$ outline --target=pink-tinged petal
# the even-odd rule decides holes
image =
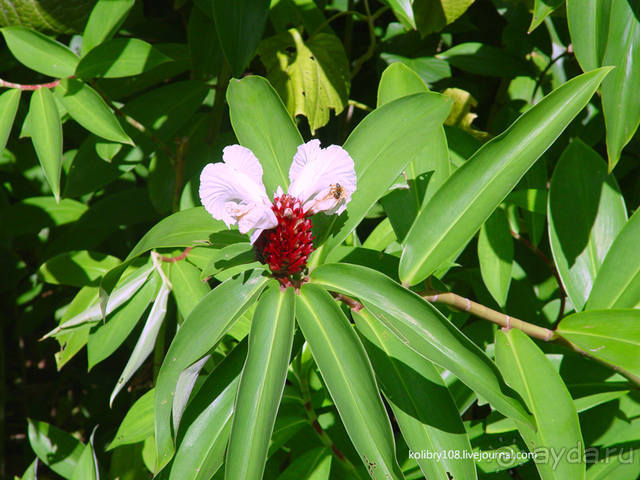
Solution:
[[[353,161],[347,151],[336,145],[331,145],[325,149],[321,149],[317,140],[312,141],[300,146],[294,158],[290,172],[291,183],[288,193],[302,201],[306,212],[316,213],[323,211],[328,214],[338,214],[342,213],[356,188],[356,176]]]
[[[228,146],[223,149],[223,162],[236,171],[244,174],[251,178],[255,183],[262,184],[263,169],[259,161],[250,149],[237,144]]]

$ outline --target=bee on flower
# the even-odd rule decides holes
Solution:
[[[356,187],[356,177],[353,160],[344,148],[334,145],[321,149],[319,140],[314,139],[298,147],[289,171],[290,184],[286,194],[279,186],[272,201],[268,197],[262,181],[263,171],[261,164],[251,150],[239,145],[226,146],[223,152],[223,163],[207,164],[201,173],[199,193],[202,204],[213,217],[224,222],[229,227],[237,224],[240,233],[250,233],[250,240],[256,249],[257,257],[269,266],[273,275],[284,286],[299,285],[304,275],[308,258],[314,249],[311,216],[321,212],[330,215],[340,215],[346,208]]]

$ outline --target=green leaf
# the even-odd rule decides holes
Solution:
[[[363,346],[339,307],[329,294],[317,285],[304,284],[296,300],[297,320],[349,436],[364,463],[368,466],[370,475],[376,479],[404,479],[396,460],[392,429],[381,399],[372,368]]]
[[[564,318],[557,327],[557,333],[594,357],[626,370],[636,376],[640,376],[640,357],[638,353],[640,345],[640,310],[628,309],[630,310],[596,310],[577,313]]]
[[[411,451],[418,452],[424,450],[459,451],[461,456],[465,450],[470,457],[462,459],[428,459],[420,457],[416,459],[426,478],[447,478],[447,473],[454,478],[471,479],[476,478],[475,466],[471,456],[471,446],[455,403],[439,373],[434,366],[413,350],[409,348],[367,310],[363,310],[357,313],[351,312],[383,392],[393,411],[401,431]]]
[[[84,445],[72,436],[54,426],[44,422],[35,421],[28,419],[28,436],[31,447],[40,460],[48,466],[51,470],[65,478],[70,479],[76,467],[84,449]]]
[[[160,471],[169,461],[174,452],[174,445],[171,435],[171,414],[173,402],[173,394],[181,372],[202,357],[215,346],[238,318],[255,300],[267,282],[267,278],[259,271],[240,275],[226,281],[207,294],[193,310],[176,334],[165,357],[156,382],[155,418],[155,436],[157,457],[156,472]]]
[[[95,5],[92,10],[82,36],[82,50],[85,55],[88,52],[105,41],[113,37],[123,23],[136,0],[99,0]]]
[[[221,281],[245,270],[258,267],[261,265],[256,259],[256,254],[252,245],[247,242],[242,242],[227,246],[217,251],[212,255],[210,260],[202,270],[200,277],[203,280],[209,277],[214,276]]]
[[[478,240],[477,251],[482,279],[485,285],[498,304],[504,308],[510,287],[514,253],[513,240],[511,236],[509,223],[505,211],[497,208],[482,226]]]
[[[535,0],[532,20],[527,33],[530,33],[538,27],[544,20],[550,14],[564,3],[564,0]]]
[[[170,285],[163,282],[155,299],[144,327],[111,395],[109,404],[112,406],[115,397],[131,378],[153,351],[157,337],[165,317],[167,306],[168,297],[171,290]]]
[[[302,479],[309,480],[329,480],[330,476],[332,459],[332,453],[325,447],[318,447],[307,451],[295,459],[277,478],[277,480],[298,480]]]
[[[289,184],[288,171],[297,147],[303,143],[303,139],[278,95],[266,79],[258,76],[249,76],[239,80],[231,79],[226,96],[229,107],[232,126],[240,144],[250,149],[260,161],[264,172],[263,179],[268,195],[272,195],[279,185],[285,192]]]
[[[602,61],[605,53],[609,31],[609,23],[613,0],[566,0],[567,17],[573,50],[584,72],[591,71],[603,65]]]
[[[60,179],[61,175],[63,146],[62,139],[62,125],[53,95],[49,89],[41,88],[33,92],[30,103],[29,111],[31,116],[32,140],[37,156],[56,201],[60,201]]]
[[[362,120],[350,135],[344,146],[354,160],[358,187],[353,194],[346,212],[338,217],[334,216],[328,218],[329,225],[324,236],[318,238],[319,245],[326,238],[326,253],[338,245],[355,229],[370,209],[392,184],[412,159],[423,150],[429,137],[423,133],[439,129],[449,112],[451,102],[441,95],[434,93],[421,93],[397,99],[375,110]]]
[[[70,199],[62,199],[59,203],[51,197],[30,197],[1,210],[0,215],[0,232],[9,236],[14,236],[30,234],[36,234],[45,227],[51,228],[77,221],[89,208],[83,203]]]
[[[522,396],[535,418],[537,429],[516,420],[520,433],[532,452],[539,448],[548,449],[552,452],[567,452],[571,449],[578,449],[577,455],[578,461],[572,460],[569,455],[564,454],[552,464],[541,460],[535,464],[543,480],[559,479],[585,479],[584,443],[575,406],[564,382],[554,367],[544,354],[526,334],[516,329],[512,329],[507,332],[500,331],[496,332],[496,361],[508,384]]]
[[[22,475],[21,477],[14,476],[14,480],[37,480],[38,459],[36,458],[29,466]]]
[[[469,387],[490,402],[492,406],[507,416],[529,423],[529,417],[519,399],[506,387],[498,370],[485,353],[448,321],[437,309],[420,297],[382,274],[365,267],[340,264],[327,264],[317,268],[311,275],[312,281],[322,285],[329,290],[346,294],[360,299],[383,323],[387,327],[404,342],[428,360],[450,371]]]
[[[506,202],[514,204],[530,212],[545,215],[547,214],[547,189],[542,189],[528,188],[526,189],[514,191],[507,196]]]
[[[444,128],[439,129],[425,130],[425,147],[409,163],[403,173],[408,188],[399,188],[394,190],[380,200],[398,238],[403,240],[422,206],[449,176],[449,155]],[[384,70],[378,88],[378,107],[393,100],[417,93],[428,92],[428,88],[417,74],[403,63],[394,63]]]
[[[231,427],[235,399],[240,376],[247,353],[247,341],[238,344],[206,379],[187,407],[181,420],[178,435],[179,445],[171,466],[170,480],[209,480],[223,464]]]
[[[147,281],[132,297],[132,298],[106,318],[106,323],[98,325],[96,329],[90,333],[87,345],[88,369],[89,371],[98,363],[107,358],[119,348],[133,330],[145,311],[153,296],[157,291],[157,286],[155,281]]]
[[[262,36],[268,16],[270,4],[269,0],[238,0],[231,2],[224,0],[212,0],[213,10],[213,15],[222,50],[234,76],[239,77],[249,63]]]
[[[21,92],[19,89],[11,89],[1,95],[0,96],[0,111],[3,112],[0,118],[0,156],[4,150],[12,128],[17,110],[20,102]]]
[[[293,342],[294,328],[295,297],[293,287],[282,291],[279,285],[274,282],[261,297],[254,315],[249,336],[249,350],[239,383],[225,466],[225,479],[261,479],[267,459],[267,453],[283,391]]]
[[[278,92],[292,117],[303,115],[307,117],[312,134],[319,128],[325,126],[329,121],[331,108],[336,116],[347,106],[350,85],[349,64],[340,40],[335,34],[317,33],[305,42],[299,29],[293,28],[265,40],[261,43],[258,53],[267,69],[269,80]]]
[[[459,44],[437,55],[437,58],[445,60],[451,65],[469,73],[488,76],[507,77],[526,76],[531,75],[531,69],[527,63],[523,60],[510,54],[506,51],[495,47],[475,42]]]
[[[484,145],[469,160],[456,170],[423,208],[408,235],[400,263],[400,278],[405,282],[413,285],[423,280],[439,268],[451,262],[484,222],[540,156],[554,141],[587,103],[604,77],[611,69],[605,68],[576,77],[554,91],[525,113],[503,133]]]
[[[599,155],[577,138],[566,149],[561,156],[551,179],[548,204],[549,236],[553,258],[564,287],[576,310],[582,310],[604,258],[617,235],[624,226],[627,219],[625,204],[614,177],[607,174],[606,165]]]
[[[438,32],[461,16],[475,0],[414,0],[413,7],[415,21],[418,30],[423,37],[432,32]]]
[[[117,78],[138,75],[150,70],[163,63],[173,60],[147,42],[134,38],[117,38],[106,42],[94,48],[80,61],[75,72],[76,76],[83,79],[89,79],[97,77],[106,78]]]
[[[640,20],[637,5],[626,1],[613,1],[611,5],[609,30],[606,49],[602,64],[616,66],[611,74],[602,82],[602,103],[606,129],[606,140],[608,157],[609,171],[612,171],[619,160],[623,148],[631,140],[640,124],[640,92],[632,86],[640,82]]]
[[[640,210],[637,210],[628,221],[615,239],[604,259],[596,277],[585,308],[589,310],[613,308],[632,308],[640,303],[640,254],[637,243],[640,236]]]
[[[29,68],[45,75],[58,78],[65,78],[73,76],[79,61],[78,57],[68,48],[60,43],[38,32],[19,26],[13,26],[0,29],[11,52],[18,61]]]
[[[131,444],[140,442],[153,435],[154,429],[154,389],[151,389],[139,398],[135,402],[128,411],[120,424],[114,437],[107,447],[107,451],[123,445]]]
[[[386,4],[387,3],[396,17],[402,24],[406,29],[416,29],[414,14],[411,0],[387,0]]]
[[[71,480],[98,480],[99,476],[99,473],[97,469],[97,464],[94,451],[92,446],[90,443],[85,446],[79,459]]]
[[[38,272],[46,283],[59,284],[76,286],[80,287],[93,284],[109,270],[115,266],[120,264],[120,260],[115,257],[102,253],[83,250],[62,253],[48,260],[38,268]]]
[[[199,302],[210,290],[209,286],[200,279],[200,270],[186,261],[175,261],[169,268],[169,278],[173,286],[172,290],[178,309],[182,318],[187,318],[193,309]]]
[[[100,95],[82,81],[71,79],[63,79],[54,91],[72,118],[85,128],[96,135],[111,141],[125,143],[133,145],[132,141],[122,128],[115,115]]]

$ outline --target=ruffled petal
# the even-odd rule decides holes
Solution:
[[[272,228],[277,225],[277,220],[271,209],[271,203],[268,199],[265,188],[261,181],[262,169],[258,161],[251,151],[238,145],[225,147],[223,155],[224,163],[209,164],[205,166],[200,177],[199,195],[204,208],[215,218],[224,221],[228,227],[237,224],[241,233],[246,233],[253,228],[261,229]]]
[[[300,146],[295,154],[289,174],[291,182],[288,193],[297,198],[304,204],[305,211],[316,213],[323,211],[328,214],[338,214],[342,213],[356,188],[356,176],[353,161],[348,153],[341,147],[334,145],[322,149],[318,140],[313,140]]]

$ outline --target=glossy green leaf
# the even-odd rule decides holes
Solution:
[[[425,147],[409,163],[403,173],[407,188],[397,188],[382,198],[381,202],[398,238],[403,240],[423,204],[427,201],[446,179],[450,172],[446,135],[442,127],[424,131]],[[430,91],[419,76],[413,71],[402,63],[394,63],[385,69],[381,77],[378,89],[378,106],[405,96]]]
[[[84,30],[82,37],[82,50],[85,54],[91,50],[96,46],[113,37],[126,18],[131,8],[132,8],[136,0],[99,0],[95,5],[92,10]]]
[[[171,61],[171,58],[147,42],[134,38],[117,38],[106,42],[94,48],[80,61],[75,72],[76,77],[87,79],[98,77],[107,78],[127,77],[141,74],[163,63]]]
[[[400,264],[400,278],[405,282],[413,285],[423,280],[439,268],[453,260],[492,212],[515,186],[522,176],[554,141],[587,103],[610,68],[605,68],[576,77],[558,88],[525,113],[503,133],[484,145],[469,160],[456,170],[423,208],[408,235]]]
[[[603,65],[602,61],[605,54],[609,29],[610,14],[613,0],[566,0],[567,18],[573,49],[583,71],[591,71]]]
[[[202,270],[200,277],[203,279],[213,276],[222,280],[248,269],[261,265],[256,260],[256,255],[253,246],[247,242],[242,242],[227,246],[217,251],[212,255],[210,260]],[[219,274],[224,271],[224,279]]]
[[[111,450],[119,446],[141,442],[152,435],[154,431],[154,389],[151,389],[139,398],[136,401],[127,412],[119,426],[113,439],[108,446],[106,450]]]
[[[424,36],[433,32],[438,32],[461,16],[475,0],[414,0],[412,3],[416,25],[419,32]]]
[[[72,199],[63,199],[58,202],[50,197],[30,197],[3,209],[0,212],[0,235],[5,234],[11,236],[29,234],[36,234],[45,227],[54,227],[77,221],[89,208],[84,204]]]
[[[369,465],[369,471],[373,479],[404,479],[395,457],[395,447],[392,430],[378,390],[371,365],[363,346],[339,307],[329,294],[317,285],[304,284],[296,300],[297,320],[349,436],[365,465]],[[371,468],[374,463],[378,468]]]
[[[261,479],[264,471],[268,449],[283,391],[293,342],[294,328],[295,296],[293,287],[282,291],[279,285],[274,282],[263,294],[255,311],[249,335],[249,348],[247,358],[240,378],[225,465],[225,478],[230,480],[241,479]]]
[[[339,264],[328,264],[317,268],[311,276],[314,283],[319,283],[329,290],[346,294],[358,298],[395,334],[404,342],[427,359],[450,371],[469,387],[490,402],[492,406],[505,415],[526,422],[531,421],[522,403],[504,383],[498,370],[485,353],[455,327],[434,307],[419,296],[380,273],[365,267]]]
[[[3,112],[0,118],[0,155],[4,150],[11,131],[19,104],[21,95],[21,91],[18,89],[11,89],[0,95],[0,111]]]
[[[578,448],[577,459],[584,459],[584,443],[575,406],[564,382],[554,367],[544,354],[527,335],[519,330],[512,329],[507,332],[500,331],[496,332],[496,361],[508,384],[520,394],[533,414],[536,422],[536,429],[517,421],[519,431],[532,452],[541,447],[557,452]],[[570,478],[578,480],[585,478],[585,462],[573,460],[565,454],[553,464],[541,460],[536,466],[543,480],[554,479],[562,480]]]
[[[496,209],[483,225],[479,234],[477,250],[481,276],[485,285],[495,300],[501,307],[505,306],[511,280],[514,252],[513,241],[508,220],[505,212],[501,209]]]
[[[29,68],[45,75],[58,78],[66,78],[74,75],[79,59],[71,50],[62,44],[36,31],[20,26],[12,26],[0,29],[11,52],[18,61]]]
[[[84,449],[84,445],[74,437],[56,427],[45,422],[35,421],[28,419],[28,437],[31,447],[41,461],[47,465],[51,470],[65,478],[70,479],[72,476]]]
[[[27,468],[24,472],[21,477],[14,476],[14,480],[37,480],[38,463],[38,459],[37,457]]]
[[[209,480],[223,464],[231,428],[232,417],[239,379],[247,353],[247,341],[238,344],[215,369],[207,378],[189,403],[182,417],[178,434],[178,447],[171,465],[170,480]]]
[[[209,286],[200,279],[200,270],[185,260],[175,262],[169,266],[169,278],[173,287],[172,292],[176,302],[179,311],[183,318],[187,318],[193,309],[199,302],[210,290]]]
[[[357,327],[383,392],[393,412],[402,433],[411,451],[436,450],[445,451],[450,450],[469,453],[469,457],[462,459],[439,459],[415,458],[426,478],[447,478],[447,472],[452,478],[476,479],[476,471],[471,455],[471,446],[455,403],[439,373],[433,365],[407,346],[368,311],[363,310],[353,314]]]
[[[277,478],[277,480],[298,480],[302,479],[309,480],[329,480],[330,476],[332,459],[332,453],[325,447],[319,447],[309,450],[302,454],[291,463]]]
[[[392,11],[396,17],[403,25],[407,29],[411,28],[415,30],[416,28],[413,9],[411,0],[388,0],[387,2]]]
[[[85,128],[96,135],[111,141],[125,143],[134,144],[124,131],[115,115],[100,95],[85,83],[75,79],[63,79],[54,91],[73,119]]]
[[[596,277],[585,308],[589,310],[612,308],[632,308],[640,303],[640,252],[638,248],[638,238],[640,238],[640,210],[637,210],[628,221],[615,239],[604,259]]]
[[[78,460],[78,463],[70,480],[99,480],[99,474],[95,458],[95,454],[92,446],[89,442],[84,448]]]
[[[196,207],[180,211],[163,219],[151,228],[138,242],[121,265],[109,271],[105,276],[102,282],[102,287],[106,292],[110,292],[128,264],[137,257],[151,249],[179,247],[214,244],[214,246],[221,247],[245,238],[236,232],[228,231],[226,225],[221,221],[215,219],[202,207]]]
[[[558,326],[557,333],[587,352],[592,356],[628,371],[633,375],[640,376],[640,355],[638,354],[640,346],[640,310],[630,309],[622,309],[618,310],[596,310],[577,313],[564,318]]]
[[[634,135],[640,124],[640,92],[632,86],[640,83],[640,19],[637,4],[624,0],[612,0],[611,5],[609,30],[607,44],[602,64],[616,67],[602,83],[602,104],[606,127],[606,141],[610,172],[619,161],[622,150]]]
[[[398,99],[381,106],[365,117],[351,133],[344,146],[354,160],[357,180],[357,188],[353,195],[346,212],[338,217],[332,216],[328,218],[329,225],[324,236],[317,239],[319,244],[326,238],[326,248],[327,252],[341,243],[356,227],[362,220],[370,209],[401,174],[409,162],[424,149],[429,138],[424,132],[437,131],[441,126],[450,110],[450,102],[444,96],[434,93],[420,93]]]
[[[48,260],[38,268],[38,272],[45,282],[53,284],[59,284],[76,286],[80,287],[93,284],[109,270],[121,263],[118,258],[102,253],[83,250],[62,253]]]
[[[171,290],[170,285],[163,282],[155,299],[146,322],[130,356],[118,380],[110,397],[110,406],[112,406],[115,397],[131,378],[153,351],[157,337],[165,317],[167,306],[168,297]]]
[[[397,240],[392,226],[388,218],[386,218],[380,222],[368,236],[362,245],[363,248],[381,251],[388,247],[393,242]]]
[[[543,215],[547,215],[547,190],[539,189],[530,188],[526,189],[514,191],[507,196],[506,201],[526,210],[526,211]]]
[[[57,202],[60,198],[60,180],[61,176],[63,144],[62,139],[62,126],[54,98],[50,90],[46,88],[42,88],[33,92],[30,103],[29,111],[31,116],[32,128],[32,141],[39,161],[43,169],[45,176]]]
[[[532,20],[528,30],[528,33],[532,32],[535,29],[543,22],[545,18],[564,3],[564,0],[535,0]]]
[[[263,181],[266,187],[268,195],[272,195],[279,185],[285,192],[289,184],[289,168],[298,146],[302,144],[303,140],[280,98],[273,88],[266,79],[258,76],[249,76],[239,80],[232,79],[229,85],[226,96],[229,107],[232,126],[240,144],[250,149],[259,160],[263,168]]]
[[[436,56],[439,58],[445,60],[451,65],[469,73],[488,76],[507,77],[526,76],[531,74],[531,70],[528,64],[524,60],[513,56],[505,50],[504,50],[478,42],[460,43]]]
[[[614,177],[607,174],[606,164],[598,154],[577,138],[565,150],[559,160],[551,180],[548,205],[549,237],[554,260],[564,287],[576,310],[582,310],[604,258],[617,235],[624,226],[627,219],[625,204]]]
[[[213,10],[213,16],[221,47],[234,76],[239,77],[249,63],[260,40],[264,31],[269,11],[270,2],[266,0],[238,0],[231,2],[224,0],[212,0]]]
[[[292,117],[303,115],[307,118],[312,134],[319,128],[324,126],[330,121],[332,109],[337,117],[347,105],[349,95],[350,79],[349,63],[340,40],[335,34],[317,33],[305,41],[297,28],[292,28],[287,31],[266,39],[261,42],[258,52],[267,69],[269,80],[278,92]]]
[[[267,278],[259,271],[243,274],[228,280],[214,289],[202,299],[179,329],[168,350],[157,378],[155,408],[155,436],[157,456],[156,472],[160,471],[170,460],[174,452],[174,444],[171,432],[171,415],[173,403],[173,394],[181,372],[203,356],[218,343],[234,322],[254,301],[267,282]]]

